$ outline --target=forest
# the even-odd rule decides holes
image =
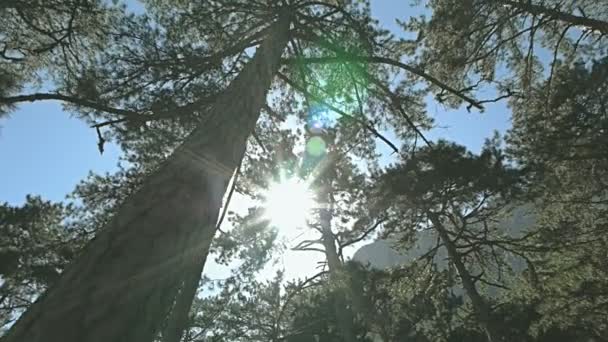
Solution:
[[[55,103],[95,138],[93,153],[106,161],[111,148],[121,152],[111,172],[92,171],[71,188],[64,200],[48,200],[44,191],[29,193],[21,202],[7,201],[10,178],[0,181],[0,342],[280,342],[608,342],[608,0],[0,0],[0,127],[0,146],[27,105]],[[0,155],[0,169],[11,169],[19,160]],[[451,124],[466,128],[455,134],[446,134]],[[376,17],[378,7],[390,14],[391,20]],[[35,177],[54,183],[41,168]],[[481,130],[481,121],[495,126]]]

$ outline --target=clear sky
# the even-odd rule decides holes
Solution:
[[[114,170],[121,152],[115,147],[108,143],[103,156],[98,153],[96,133],[83,122],[62,111],[61,105],[56,102],[41,102],[32,104],[23,104],[7,118],[0,119],[0,202],[19,204],[23,202],[26,194],[37,194],[47,199],[59,201],[72,191],[75,185],[91,171],[101,173]],[[485,113],[474,111],[469,113],[464,109],[447,111],[440,104],[428,103],[429,114],[436,118],[437,124],[445,128],[436,129],[428,135],[432,138],[443,137],[465,145],[477,152],[486,137],[491,136],[493,130],[505,131],[509,126],[509,111],[503,103],[487,105]],[[394,22],[397,17],[403,19],[413,14],[407,0],[372,0],[373,15],[388,29],[399,30]]]
[[[63,111],[59,102],[40,102],[22,105],[7,118],[0,120],[0,202],[23,203],[26,194],[38,194],[49,200],[60,201],[69,193],[80,180],[87,176],[90,170],[101,173],[114,169],[120,152],[115,146],[108,145],[102,156],[97,149],[97,138],[95,130],[90,128],[82,121]]]

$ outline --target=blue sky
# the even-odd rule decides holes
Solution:
[[[91,171],[98,173],[112,172],[116,167],[121,152],[114,145],[106,144],[106,150],[102,156],[97,149],[97,137],[95,131],[69,113],[63,111],[60,102],[39,102],[23,104],[7,118],[0,119],[0,201],[15,204],[22,204],[27,194],[36,194],[53,201],[61,201],[73,190],[75,185]],[[475,151],[479,150],[485,138],[492,135],[493,130],[505,131],[509,126],[509,110],[502,104],[489,104],[483,114],[473,110],[470,114],[463,108],[459,110],[447,110],[442,106],[431,101],[428,106],[428,113],[435,118],[438,125],[442,127],[429,132],[428,137],[434,139],[441,137],[463,144]],[[372,4],[373,15],[380,20],[383,26],[392,30],[399,30],[394,20],[396,16],[405,17],[414,14],[405,0],[374,0]],[[282,255],[278,266],[285,268],[287,278],[300,277],[315,270],[316,262],[322,259],[321,255],[304,255],[300,252],[287,252]],[[227,271],[211,263],[206,269],[205,273],[212,278],[227,276]],[[299,231],[287,231],[282,233],[289,239],[301,235]],[[276,264],[264,271],[262,276],[270,278],[274,273]],[[233,203],[237,207],[244,203]],[[348,255],[355,251],[347,251]]]
[[[66,194],[72,191],[77,182],[85,177],[91,170],[102,173],[114,169],[120,152],[115,146],[107,146],[104,154],[100,155],[96,145],[97,139],[96,132],[81,121],[62,111],[61,105],[57,102],[39,102],[22,105],[7,118],[0,120],[0,202],[23,203],[26,194],[38,194],[47,199],[57,201],[63,200]]]
[[[0,202],[22,203],[26,194],[38,194],[47,199],[60,201],[72,190],[78,181],[85,177],[91,171],[101,173],[114,170],[120,153],[115,146],[108,145],[104,154],[100,156],[96,146],[96,132],[63,110],[58,102],[39,102],[30,104],[23,104],[7,118],[0,119],[0,190]],[[447,110],[439,104],[429,103],[429,114],[436,118],[437,123],[440,127],[428,135],[433,138],[442,137],[462,143],[474,150],[478,150],[485,138],[491,135],[494,128],[503,131],[509,126],[509,110],[502,104],[490,104],[484,113],[475,112],[469,113],[463,108],[457,111]],[[382,25],[391,30],[399,30],[394,19],[398,16],[403,18],[414,13],[406,0],[374,0],[372,4],[373,15],[381,21]]]

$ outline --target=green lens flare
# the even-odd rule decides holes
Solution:
[[[311,155],[311,156],[318,157],[324,154],[326,150],[326,144],[324,140],[322,138],[318,137],[311,137],[313,138],[309,139],[306,145],[306,149],[307,153]]]

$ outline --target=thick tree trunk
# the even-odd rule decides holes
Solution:
[[[215,103],[208,117],[156,172],[148,178],[142,188],[125,202],[112,220],[85,249],[77,260],[71,264],[54,286],[45,293],[16,323],[4,338],[2,342],[46,342],[51,341],[74,342],[151,342],[174,301],[179,282],[185,271],[204,260],[215,232],[217,217],[228,182],[244,153],[248,136],[253,131],[272,79],[279,67],[281,55],[288,41],[290,18],[283,15],[270,29],[267,38],[258,49],[254,57]]]
[[[174,305],[167,322],[167,325],[163,332],[162,342],[180,342],[183,333],[187,326],[190,310],[200,282],[201,275],[205,263],[204,260],[186,272]]]
[[[527,0],[526,1],[510,0],[498,0],[505,4],[537,16],[543,16],[574,25],[585,27],[592,30],[597,31],[603,34],[608,34],[608,22],[586,17],[574,15],[570,13],[563,12],[556,9],[534,4]]]
[[[489,341],[492,342],[500,341],[498,334],[497,334],[490,317],[491,311],[488,305],[479,292],[478,292],[473,278],[467,269],[454,243],[450,238],[447,230],[436,215],[431,215],[430,219],[441,240],[446,248],[450,259],[453,263],[463,284],[463,287],[472,304],[476,314],[481,322]]]

